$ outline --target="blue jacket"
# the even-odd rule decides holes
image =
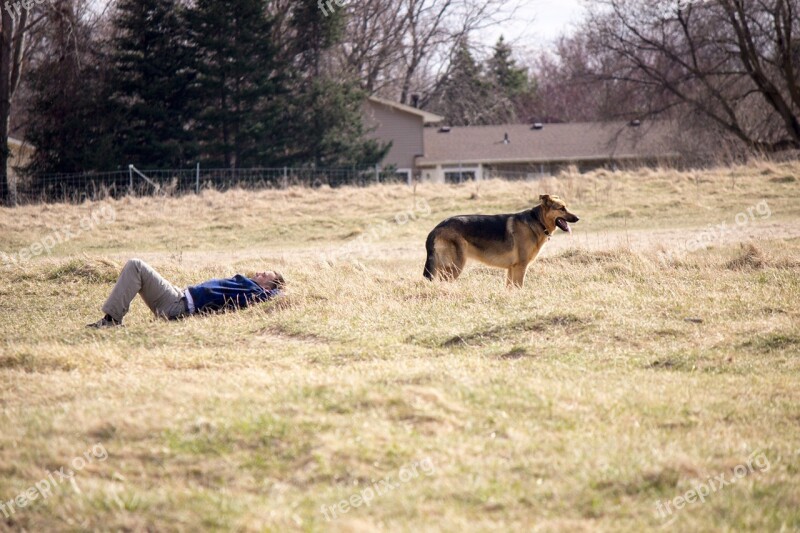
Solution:
[[[260,286],[252,280],[242,275],[227,279],[214,279],[198,285],[187,287],[191,295],[197,312],[244,308],[251,304],[262,302],[280,294],[280,288],[268,291]]]

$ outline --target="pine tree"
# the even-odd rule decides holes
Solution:
[[[433,110],[444,116],[448,124],[455,126],[484,125],[493,121],[489,115],[490,85],[482,74],[480,65],[476,62],[469,47],[469,42],[464,38],[457,41],[448,75],[442,83],[434,101]]]
[[[339,77],[340,73],[327,72],[326,52],[342,38],[346,13],[344,8],[338,7],[324,13],[319,7],[317,0],[296,0],[290,23],[292,35],[288,44],[292,62],[296,67],[292,72],[292,96],[287,105],[289,113],[285,122],[287,126],[285,133],[290,143],[286,161],[290,164],[301,165],[312,164],[318,167],[354,166],[369,166],[380,163],[390,147],[364,138],[363,117],[363,104],[367,95],[358,89],[358,81]]]
[[[503,35],[501,35],[494,48],[494,53],[488,62],[488,70],[490,71],[493,82],[505,92],[506,96],[512,98],[530,90],[527,72],[524,68],[517,68],[515,60],[511,57],[512,53],[512,47],[505,42]]]
[[[462,38],[456,43],[448,73],[431,98],[431,110],[445,116],[450,125],[457,126],[483,125],[513,123],[518,121],[518,117],[526,114],[524,110],[533,94],[526,70],[517,66],[511,57],[512,51],[501,36],[496,45],[494,54],[483,65],[477,62],[473,56],[467,38]]]
[[[127,162],[151,168],[173,168],[191,164],[196,156],[196,148],[189,127],[194,112],[190,106],[195,75],[190,49],[187,45],[184,9],[177,0],[120,0],[114,22],[116,35],[112,43],[113,50],[111,59],[113,68],[112,98],[119,108],[120,114],[117,132],[122,154]]]
[[[298,73],[302,76],[311,76],[317,78],[323,75],[323,64],[326,51],[341,41],[346,26],[346,8],[336,7],[336,1],[329,1],[325,10],[321,9],[319,0],[295,0],[290,24],[293,34],[289,48],[299,68]]]
[[[194,52],[198,71],[196,102],[197,118],[195,129],[202,145],[203,157],[211,164],[218,164],[230,168],[270,164],[283,154],[284,139],[281,134],[281,99],[286,96],[283,75],[288,69],[288,65],[279,64],[277,48],[272,44],[273,21],[266,15],[264,0],[235,0],[225,3],[214,0],[199,0],[189,14],[190,28],[190,42]]]
[[[312,163],[318,167],[363,166],[371,166],[379,163],[388,152],[390,146],[381,144],[374,140],[364,139],[362,107],[366,95],[352,83],[320,79],[312,82],[303,92],[296,96],[295,107],[298,111],[294,121],[298,127],[293,138],[295,139],[293,159],[296,164],[305,164]]]

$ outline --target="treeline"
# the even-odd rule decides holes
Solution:
[[[591,4],[588,15],[572,35],[562,38],[555,51],[537,57],[533,66],[539,80],[537,95],[538,112],[546,117],[564,121],[653,119],[670,120],[679,125],[681,142],[678,146],[684,156],[698,163],[716,159],[740,159],[753,153],[766,154],[800,149],[800,0],[718,0],[670,2],[659,0],[597,0]]]
[[[530,120],[535,113],[536,81],[527,68],[519,67],[512,55],[512,48],[501,36],[486,60],[478,61],[467,38],[461,38],[455,44],[448,71],[423,102],[428,108],[444,117],[449,126],[469,126],[514,123]]]
[[[104,11],[96,0],[54,0],[33,5],[20,22],[3,15],[3,31],[13,36],[0,51],[0,120],[7,100],[13,102],[12,127],[37,149],[28,173],[112,170],[130,163],[151,169],[194,166],[233,168],[253,167],[370,165],[380,160],[387,147],[365,140],[360,111],[365,96],[374,94],[441,114],[451,126],[519,122],[564,122],[658,118],[680,123],[686,151],[707,154],[723,147],[734,155],[800,148],[800,0],[669,2],[661,0],[596,0],[587,15],[553,50],[523,54],[502,39],[493,46],[483,47],[483,31],[515,16],[504,0],[361,0],[342,3],[301,0],[110,0]],[[5,180],[0,178],[0,202],[5,197]]]
[[[366,138],[361,119],[362,104],[368,95],[378,95],[440,112],[454,125],[520,120],[517,113],[534,92],[526,70],[515,66],[510,45],[501,40],[486,61],[475,61],[473,47],[483,30],[511,17],[502,0],[367,0],[327,4],[309,0],[107,0],[107,6],[93,0],[56,0],[34,4],[9,32],[29,43],[25,50],[2,52],[22,75],[18,92],[12,83],[12,128],[35,148],[34,159],[24,171],[27,175],[114,170],[131,163],[144,168],[177,168],[201,163],[204,167],[365,166],[378,163],[389,148]]]
[[[107,16],[93,18],[86,13],[93,5],[63,0],[41,13],[47,20],[38,33],[39,55],[32,60],[26,78],[24,137],[36,148],[28,173],[104,171],[132,163],[144,168],[185,168],[200,162],[205,166],[228,168],[307,165],[330,167],[374,164],[381,159],[387,148],[364,138],[361,117],[364,93],[355,79],[328,75],[320,70],[320,57],[341,41],[345,27],[345,12],[322,15],[315,0],[298,0],[279,13],[265,0],[199,0],[189,4],[176,0],[118,0]]]
[[[510,17],[501,0],[381,0],[321,4],[316,0],[51,0],[23,10],[23,20],[3,17],[3,32],[12,36],[8,47],[0,50],[0,93],[7,88],[12,132],[36,148],[33,159],[22,174],[32,175],[124,169],[128,162],[147,169],[195,166],[230,168],[300,166],[366,166],[379,162],[388,148],[366,139],[360,114],[365,97],[374,94],[411,104],[443,113],[452,124],[483,124],[517,119],[518,106],[533,92],[526,70],[515,66],[510,46],[501,40],[487,62],[475,62],[470,44],[478,43],[481,31]],[[8,195],[7,179],[0,179],[0,202]],[[2,82],[4,69],[18,77],[6,86]]]

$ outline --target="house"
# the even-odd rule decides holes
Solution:
[[[672,148],[674,129],[667,122],[653,122],[645,124],[632,122],[512,125],[440,128],[424,128],[424,155],[416,158],[415,167],[421,175],[421,179],[436,182],[459,182],[470,179],[480,180],[495,177],[529,179],[557,173],[561,169],[572,166],[583,172],[598,168],[651,165],[675,159],[679,156]]]
[[[383,167],[393,167],[410,181],[413,177],[432,182],[459,182],[471,179],[479,180],[497,177],[527,179],[554,174],[567,167],[575,167],[582,172],[594,169],[652,165],[677,159],[678,154],[674,149],[675,130],[672,124],[660,121],[608,122],[553,124],[514,124],[494,126],[430,127],[443,121],[443,117],[409,106],[372,96],[364,103],[364,123],[370,137],[393,145],[382,163]]]
[[[394,167],[398,174],[406,175],[410,183],[415,170],[415,162],[418,157],[425,155],[424,144],[424,135],[425,125],[438,123],[442,121],[443,117],[409,106],[376,97],[369,97],[364,104],[364,123],[368,136],[385,143],[391,142],[392,145],[388,154],[381,164],[385,167]]]

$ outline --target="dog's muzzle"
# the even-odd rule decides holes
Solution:
[[[572,215],[567,218],[562,218],[560,217],[556,219],[555,223],[558,228],[567,233],[571,233],[571,228],[569,222],[576,223],[580,220],[576,215]]]

